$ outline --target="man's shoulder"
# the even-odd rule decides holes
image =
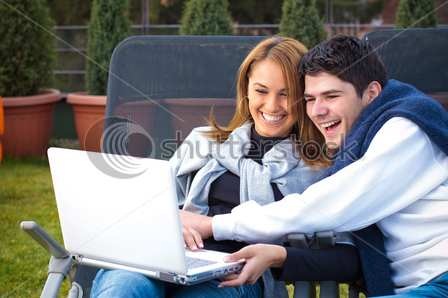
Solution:
[[[384,123],[380,130],[392,129],[397,130],[420,129],[418,125],[415,122],[408,118],[399,116],[397,116],[391,118]]]
[[[398,117],[393,117],[386,121],[384,123],[375,135],[374,139],[379,137],[379,136],[383,137],[392,138],[403,138],[409,135],[424,134],[423,130],[419,126],[419,125],[410,119],[405,117],[397,116]]]
[[[431,141],[423,130],[413,121],[407,118],[403,117],[392,117],[384,123],[374,136],[368,150],[372,150],[374,148],[382,148],[394,146],[406,146],[402,148],[410,148],[418,142],[424,141],[426,143],[431,144]]]

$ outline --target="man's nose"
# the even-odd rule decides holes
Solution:
[[[315,99],[312,106],[311,112],[311,116],[320,116],[324,115],[328,112],[328,108],[325,103],[325,102],[320,99]]]

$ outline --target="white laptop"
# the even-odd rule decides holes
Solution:
[[[48,153],[50,167],[65,247],[79,263],[89,265],[114,269],[121,269],[139,272],[148,276],[170,282],[189,285],[224,276],[230,273],[237,272],[242,268],[243,263],[226,263],[222,260],[226,253],[206,250],[190,251],[185,249],[178,209],[174,178],[168,161],[58,148],[49,148]]]

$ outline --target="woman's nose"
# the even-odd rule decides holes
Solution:
[[[264,106],[269,112],[275,112],[278,110],[280,110],[280,98],[275,94],[269,94],[266,99]]]

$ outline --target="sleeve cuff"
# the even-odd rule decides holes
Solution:
[[[231,213],[229,214],[215,215],[212,219],[212,227],[213,235],[214,239],[218,241],[223,240],[235,240],[234,237],[234,232],[235,222]]]
[[[286,258],[282,266],[278,268],[271,268],[271,273],[272,271],[273,277],[277,280],[288,280],[288,278],[287,273],[291,271],[292,268],[293,272],[296,268],[297,266],[298,265],[291,261],[291,255],[292,255],[290,247],[285,247],[287,254]]]

